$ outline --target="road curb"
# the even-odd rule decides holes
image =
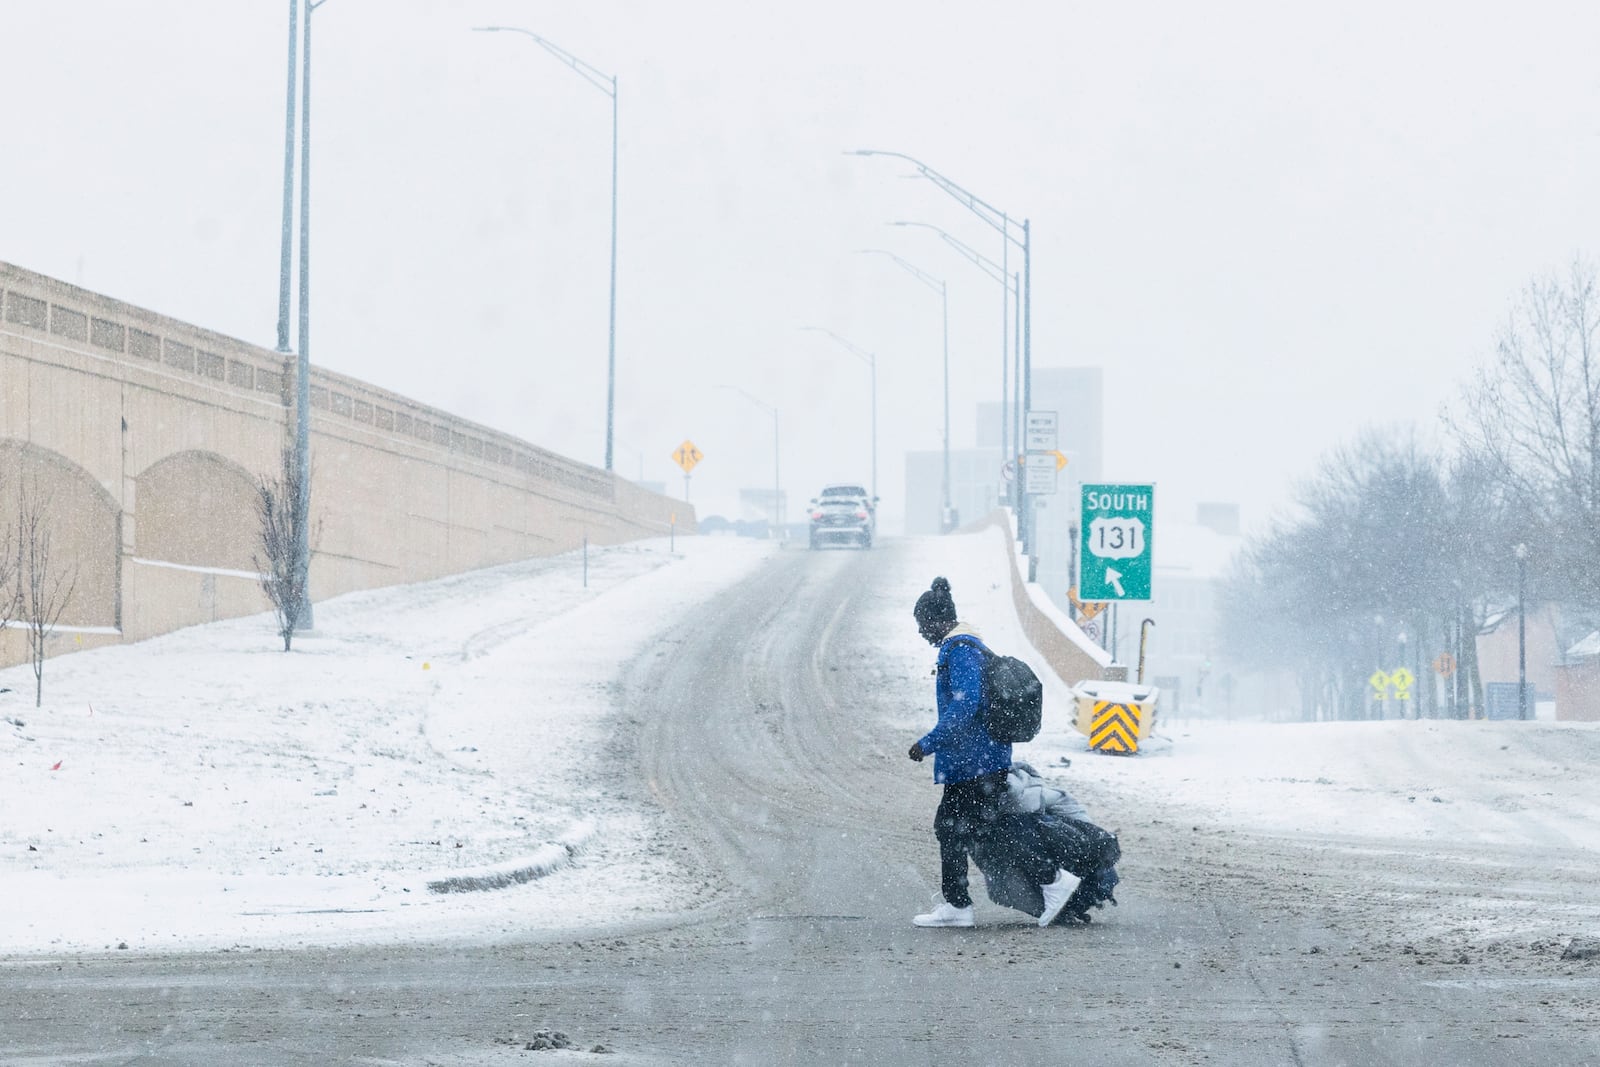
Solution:
[[[595,830],[593,823],[583,822],[574,825],[553,842],[542,846],[529,856],[498,865],[466,871],[456,871],[427,878],[426,885],[429,892],[441,894],[495,890],[534,881],[565,867],[585,849]]]

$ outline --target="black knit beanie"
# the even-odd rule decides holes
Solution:
[[[935,577],[928,591],[923,592],[916,602],[914,609],[914,615],[920,630],[948,630],[958,621],[949,583],[944,577]]]

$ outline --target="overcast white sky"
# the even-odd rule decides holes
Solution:
[[[772,417],[719,384],[738,386],[780,408],[784,488],[802,501],[826,480],[868,477],[867,371],[807,324],[828,327],[880,354],[881,481],[886,513],[899,513],[904,450],[938,448],[941,398],[937,297],[864,247],[886,247],[949,281],[954,446],[973,443],[972,401],[999,394],[1000,288],[925,232],[888,229],[895,218],[931,222],[998,256],[999,239],[955,202],[893,162],[842,155],[861,146],[909,153],[1034,226],[1034,362],[1105,367],[1108,479],[1158,481],[1166,507],[1233,498],[1253,521],[1282,505],[1291,483],[1364,422],[1428,422],[1488,352],[1496,322],[1528,277],[1600,249],[1600,6],[1584,3],[1341,5],[834,2],[804,4],[331,0],[314,15],[313,360],[597,464],[603,462],[609,197],[609,100],[524,37],[469,33],[481,23],[526,26],[621,79],[617,470],[683,487],[668,454],[687,436],[707,454],[693,485],[701,510],[725,508],[738,486],[771,484]],[[0,193],[0,258],[271,347],[275,339],[288,4],[281,0],[1,0],[6,87]]]

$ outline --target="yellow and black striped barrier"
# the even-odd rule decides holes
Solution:
[[[1096,701],[1094,705],[1089,736],[1089,746],[1092,750],[1125,754],[1136,754],[1141,733],[1141,717],[1139,704],[1127,704],[1110,701]]]
[[[1154,687],[1092,681],[1081,683],[1075,690],[1077,705],[1076,728],[1088,738],[1088,746],[1091,751],[1127,755],[1137,754],[1141,739],[1153,732],[1158,692]]]

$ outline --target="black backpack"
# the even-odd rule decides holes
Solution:
[[[1019,743],[1033,740],[1041,729],[1043,685],[1029,666],[1019,659],[995,653],[980,644],[976,644],[984,653],[982,722],[991,740],[1000,743]]]
[[[983,680],[984,693],[983,720],[985,728],[992,740],[1002,743],[1028,742],[1036,737],[1041,727],[1042,715],[1042,684],[1029,666],[1019,659],[990,652],[986,659]]]

